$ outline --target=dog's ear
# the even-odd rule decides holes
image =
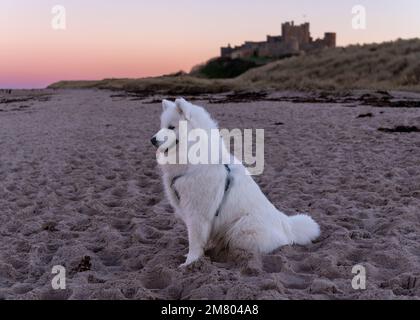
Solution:
[[[162,100],[162,107],[163,111],[165,111],[170,108],[175,107],[175,103],[171,101],[167,100],[163,99],[165,100]]]
[[[180,99],[176,99],[175,104],[178,112],[182,115],[188,120],[192,120],[191,119],[192,104],[188,102],[184,99],[182,98],[178,98]]]

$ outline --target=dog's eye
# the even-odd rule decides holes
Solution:
[[[169,126],[168,129],[170,130],[174,130],[176,128],[173,126]]]

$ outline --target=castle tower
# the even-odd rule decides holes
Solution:
[[[336,33],[328,32],[324,34],[324,41],[325,45],[329,48],[335,48],[336,46]]]
[[[230,44],[226,47],[221,47],[221,57],[230,57],[233,51],[234,51]]]
[[[305,23],[301,25],[295,25],[293,20],[292,22],[287,22],[282,24],[282,36],[284,40],[284,41],[287,45],[293,41],[297,41],[300,45],[305,45],[310,43],[311,41],[310,30],[310,25],[309,23]]]

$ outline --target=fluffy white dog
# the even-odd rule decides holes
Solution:
[[[186,261],[182,266],[188,265],[199,259],[207,248],[211,247],[246,250],[252,252],[268,253],[281,246],[292,244],[304,245],[309,243],[320,235],[320,229],[317,223],[310,217],[303,214],[288,216],[278,210],[274,206],[265,196],[242,164],[188,164],[167,164],[161,165],[165,190],[167,196],[176,213],[185,222],[188,231],[189,249]],[[157,156],[178,151],[179,125],[180,121],[186,121],[188,131],[199,128],[209,132],[213,129],[217,129],[217,124],[203,108],[192,104],[183,99],[178,99],[174,102],[163,100],[163,112],[161,116],[161,129],[152,139],[152,143],[158,148]],[[172,133],[175,138],[168,142],[168,133]],[[223,146],[223,140],[219,137]]]

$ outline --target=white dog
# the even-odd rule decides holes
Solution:
[[[189,249],[186,261],[182,266],[188,265],[196,261],[203,255],[206,248],[214,247],[246,250],[252,252],[268,253],[281,246],[292,244],[306,245],[310,243],[320,235],[320,229],[318,225],[311,217],[301,214],[293,216],[287,216],[275,208],[265,196],[242,164],[169,164],[161,165],[165,190],[166,194],[177,215],[185,222],[188,231]],[[203,108],[192,104],[183,99],[178,99],[174,102],[163,100],[163,112],[161,116],[161,129],[152,139],[152,144],[158,148],[157,156],[177,151],[180,121],[187,121],[187,131],[198,128],[208,131],[217,128],[217,124]],[[168,144],[162,137],[167,137],[170,131],[176,138]],[[160,148],[165,144],[165,149]]]

